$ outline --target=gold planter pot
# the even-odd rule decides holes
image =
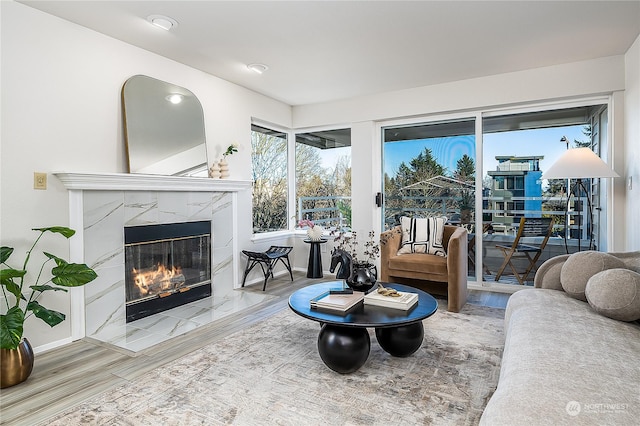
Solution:
[[[0,349],[0,388],[6,388],[20,383],[26,380],[30,375],[32,371],[34,362],[34,355],[32,347],[25,337],[20,343],[17,349]]]

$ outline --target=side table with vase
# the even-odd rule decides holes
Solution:
[[[323,278],[323,270],[320,244],[326,243],[329,240],[320,238],[316,240],[308,239],[303,240],[305,243],[310,244],[310,250],[309,254],[307,274],[307,278]]]

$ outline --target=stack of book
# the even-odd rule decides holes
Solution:
[[[383,295],[376,291],[372,291],[372,292],[364,296],[364,304],[369,305],[385,307],[404,310],[408,310],[418,303],[419,294],[407,292],[397,292],[398,296],[395,297]]]
[[[333,294],[327,291],[310,300],[310,307],[313,309],[319,309],[340,312],[346,312],[359,304],[364,298],[364,293],[355,291],[351,294]]]

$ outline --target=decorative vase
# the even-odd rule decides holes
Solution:
[[[307,235],[309,240],[314,241],[320,241],[322,238],[324,231],[324,230],[321,226],[317,225],[307,229]]]
[[[32,371],[34,362],[34,353],[30,343],[24,337],[16,349],[0,349],[0,388],[6,388],[23,382],[29,377]]]
[[[352,265],[352,273],[350,277],[346,279],[346,282],[349,287],[356,291],[366,292],[375,286],[377,279],[377,269],[375,265],[365,262],[354,262]]]
[[[220,178],[221,174],[220,172],[220,168],[217,162],[214,161],[212,165],[209,170],[208,174],[210,178],[216,179]]]
[[[220,179],[224,179],[228,178],[230,174],[229,171],[228,162],[227,164],[226,158],[223,157],[219,162],[220,178]]]

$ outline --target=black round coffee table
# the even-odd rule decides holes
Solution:
[[[370,339],[366,328],[375,328],[376,337],[381,347],[392,356],[401,357],[408,357],[420,348],[424,337],[422,320],[434,314],[437,309],[437,301],[429,294],[416,288],[394,283],[381,283],[386,287],[394,288],[402,292],[413,292],[419,295],[418,304],[408,311],[361,304],[344,313],[335,313],[325,310],[310,309],[310,300],[328,290],[342,287],[342,281],[332,281],[308,286],[293,293],[289,299],[289,306],[298,315],[318,322],[322,325],[318,338],[318,351],[323,362],[332,370],[343,374],[355,372],[366,362],[370,349]]]

